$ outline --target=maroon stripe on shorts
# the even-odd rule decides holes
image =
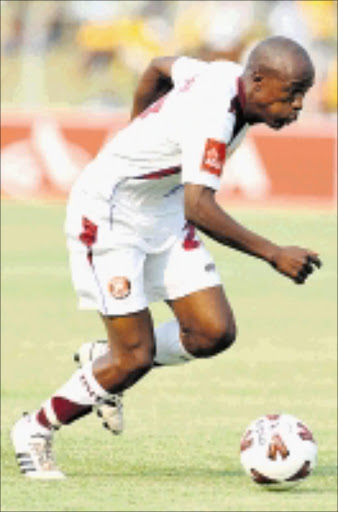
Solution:
[[[82,219],[82,231],[79,236],[79,238],[83,244],[84,244],[89,248],[96,242],[97,238],[97,232],[98,226],[91,221],[87,218],[83,216]]]
[[[181,171],[181,166],[177,166],[171,168],[163,169],[136,177],[136,179],[159,179],[176,174],[180,173]]]
[[[79,236],[80,241],[87,247],[87,258],[90,264],[92,264],[92,247],[97,239],[97,234],[98,226],[91,221],[87,218],[83,216],[82,219],[82,227],[83,229]]]

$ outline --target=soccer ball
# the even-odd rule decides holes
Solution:
[[[288,414],[270,414],[258,418],[248,426],[240,442],[240,459],[246,473],[251,477],[253,481],[269,489],[282,490],[292,487],[308,477],[315,466],[317,454],[317,445],[309,428],[300,419]]]

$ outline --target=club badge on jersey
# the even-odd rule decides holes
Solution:
[[[215,175],[219,177],[220,176],[225,162],[226,152],[226,147],[225,143],[214,139],[209,138],[206,143],[202,161],[201,165],[201,169]]]

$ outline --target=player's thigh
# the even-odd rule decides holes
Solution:
[[[180,324],[182,341],[188,351],[195,355],[206,356],[213,355],[230,346],[234,341],[236,334],[235,319],[230,305],[225,294],[215,263],[211,255],[198,237],[194,237],[187,245],[185,239],[177,240],[175,244],[162,254],[156,255],[148,259],[145,266],[145,274],[148,284],[146,288],[149,301],[160,298],[166,300],[173,310]]]

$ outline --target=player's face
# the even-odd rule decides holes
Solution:
[[[256,108],[256,114],[260,120],[269,126],[274,129],[279,129],[297,120],[299,114],[303,106],[303,100],[306,93],[311,86],[313,81],[312,77],[301,80],[282,79],[274,77],[270,77],[263,80],[256,92],[255,104]]]

